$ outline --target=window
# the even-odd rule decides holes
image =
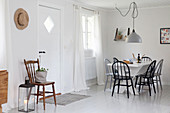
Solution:
[[[87,49],[85,50],[89,49],[93,50],[94,46],[94,16],[92,15],[83,15],[82,18],[82,23],[83,31],[83,35],[84,49]]]

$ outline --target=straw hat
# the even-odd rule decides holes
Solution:
[[[27,13],[24,9],[20,8],[18,9],[17,9],[14,16],[14,20],[17,28],[21,30],[25,29],[28,25],[29,21],[29,17]]]

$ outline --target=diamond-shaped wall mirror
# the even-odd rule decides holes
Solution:
[[[44,23],[45,28],[47,29],[48,33],[50,33],[54,26],[54,23],[50,16],[48,16]]]

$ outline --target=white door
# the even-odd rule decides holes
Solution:
[[[45,6],[39,5],[39,22],[38,20],[39,26],[38,32],[39,46],[39,51],[45,51],[45,54],[39,54],[40,58],[40,66],[49,69],[48,71],[47,78],[48,81],[53,81],[55,82],[55,86],[56,92],[60,92],[61,90],[61,68],[60,70],[61,66],[61,10],[59,9]]]

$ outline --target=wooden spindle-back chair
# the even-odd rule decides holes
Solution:
[[[48,82],[50,81],[39,83],[41,82],[36,82],[35,78],[36,74],[36,69],[40,69],[39,60],[40,59],[34,60],[30,60],[26,61],[24,58],[24,62],[28,76],[31,84],[33,84],[37,86],[37,94],[35,94],[37,97],[37,103],[38,105],[39,97],[39,96],[43,96],[43,101],[44,111],[45,109],[45,99],[50,97],[54,97],[54,100],[56,106],[56,97],[55,90],[54,86],[55,82]],[[45,86],[49,86],[50,84],[52,87],[53,92],[52,90],[52,92],[46,91],[45,90]],[[52,93],[52,95],[47,95],[49,96],[45,97],[45,93]],[[43,87],[43,91],[42,92],[39,90],[40,88],[41,85]]]

